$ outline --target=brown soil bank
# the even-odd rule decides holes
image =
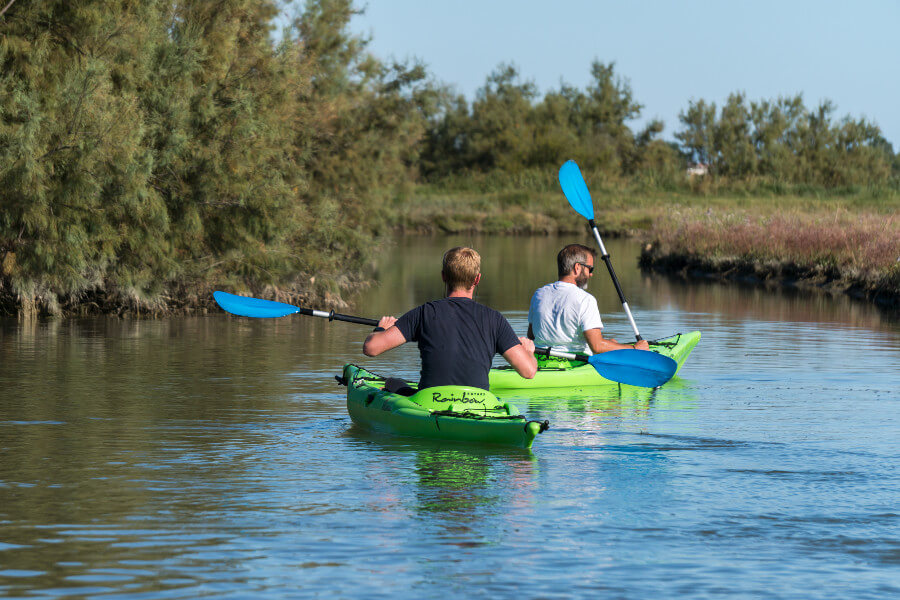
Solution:
[[[763,284],[819,289],[834,293],[844,293],[895,310],[900,309],[900,215],[864,215],[839,212],[829,215],[782,214],[768,218],[739,213],[716,214],[690,211],[668,219],[656,221],[648,237],[653,241],[645,245],[640,258],[642,268],[688,277],[753,282]]]

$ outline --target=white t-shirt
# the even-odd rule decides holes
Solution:
[[[592,354],[584,335],[584,331],[603,327],[595,297],[574,284],[557,281],[539,288],[534,294],[530,305],[529,320],[537,347],[552,347],[559,350]]]

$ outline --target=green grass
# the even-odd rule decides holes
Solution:
[[[714,195],[683,190],[669,192],[656,190],[646,191],[614,182],[604,182],[591,188],[595,211],[595,220],[603,233],[644,237],[656,224],[682,214],[723,213],[737,211],[760,217],[790,212],[815,216],[846,212],[852,214],[889,216],[900,212],[900,193],[868,190],[823,192],[809,189],[808,193],[785,195],[731,192]],[[383,222],[388,226],[408,232],[429,233],[470,231],[493,234],[528,234],[565,233],[583,231],[585,220],[572,209],[560,189],[530,191],[518,189],[489,190],[471,189],[447,189],[433,184],[413,188],[403,199],[385,205]]]
[[[690,263],[711,272],[738,267],[763,278],[806,279],[814,283],[826,281],[833,287],[851,288],[900,301],[900,192],[892,188],[854,188],[826,190],[810,186],[745,185],[715,192],[719,187],[691,189],[685,185],[675,190],[644,189],[638,184],[604,180],[591,186],[597,225],[603,234],[631,236],[649,244],[652,250],[644,261],[657,266]],[[486,178],[442,187],[435,184],[413,188],[404,199],[386,208],[385,223],[404,232],[427,233],[545,234],[583,232],[587,222],[572,209],[559,189],[545,184],[533,191],[501,187],[496,179]],[[788,188],[792,193],[778,194]]]

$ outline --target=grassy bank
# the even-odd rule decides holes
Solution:
[[[642,267],[687,276],[755,281],[771,285],[811,287],[865,298],[882,305],[900,307],[900,192],[893,188],[861,187],[827,190],[802,185],[784,189],[762,182],[741,187],[698,181],[668,191],[638,182],[604,180],[590,184],[598,226],[604,235],[635,237],[646,243],[641,260]],[[403,199],[386,204],[383,223],[394,232],[428,234],[469,232],[487,234],[537,235],[586,232],[585,220],[570,207],[554,178],[531,175],[524,181],[499,180],[488,177],[446,182],[439,186],[419,186]]]
[[[812,212],[801,212],[795,209],[770,212],[764,215],[748,210],[699,210],[694,208],[675,211],[667,218],[654,221],[640,259],[641,267],[692,277],[747,281],[770,285],[816,288],[835,293],[844,293],[888,307],[900,308],[900,212],[868,212],[822,209]]]
[[[900,192],[882,188],[852,188],[828,191],[807,187],[773,190],[769,184],[728,188],[698,181],[667,189],[652,182],[617,180],[586,174],[596,209],[595,219],[604,236],[630,236],[645,243],[641,266],[688,277],[710,277],[756,281],[768,284],[817,287],[869,299],[880,304],[900,306]],[[578,239],[588,239],[585,220],[570,207],[553,173],[527,172],[516,176],[496,175],[471,176],[429,185],[410,186],[376,198],[366,219],[367,256],[376,256],[378,240],[398,235],[469,233],[497,235],[534,235],[571,234]],[[190,285],[167,285],[167,292],[149,299],[126,289],[36,295],[26,303],[1,277],[15,271],[10,252],[0,256],[0,314],[26,313],[76,315],[112,313],[122,316],[160,316],[217,310],[210,295],[215,288],[302,305],[330,308],[349,308],[344,299],[369,282],[355,259],[343,272],[322,258],[314,269],[297,270],[284,284],[263,283],[248,285],[239,272],[224,264],[218,277],[209,274]],[[348,246],[335,238],[311,244],[299,238],[292,241],[293,254],[309,253],[311,248]]]
[[[672,215],[739,212],[758,217],[787,212],[823,216],[841,212],[864,215],[890,215],[900,212],[900,188],[856,187],[829,190],[807,186],[780,187],[762,182],[742,186],[696,182],[675,186],[659,186],[650,181],[610,179],[586,175],[594,203],[597,224],[605,234],[645,237],[660,223],[666,222]],[[510,234],[539,234],[579,232],[585,229],[584,219],[571,208],[560,189],[555,173],[540,174],[526,173],[519,177],[478,176],[410,188],[397,198],[385,201],[380,221],[389,229],[417,233],[451,233],[468,232]]]

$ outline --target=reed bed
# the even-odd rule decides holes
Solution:
[[[894,306],[900,306],[900,214],[863,214],[841,210],[825,214],[820,213],[784,212],[764,216],[743,212],[719,212],[688,209],[655,220],[641,258],[642,266],[664,271],[675,271],[687,274],[761,280],[805,286],[815,286],[842,291]]]

